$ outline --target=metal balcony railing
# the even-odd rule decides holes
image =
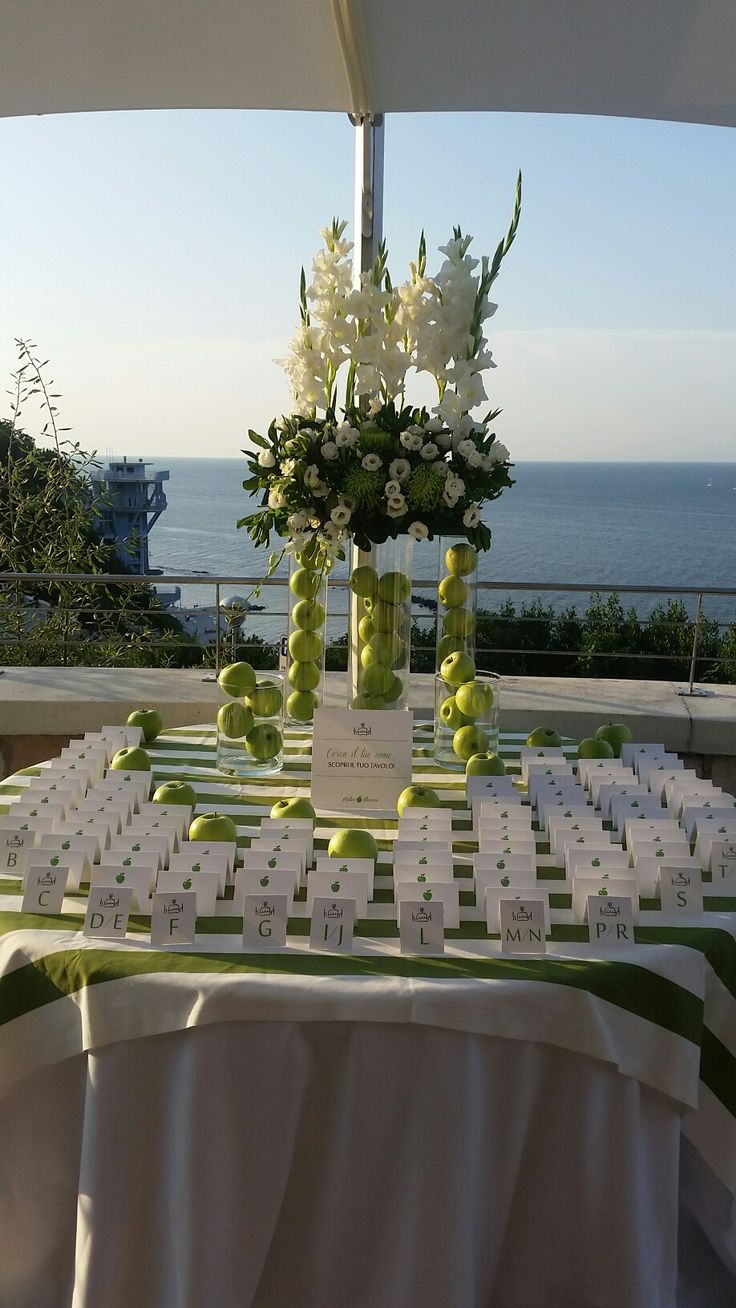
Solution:
[[[167,609],[160,606],[125,611],[127,618],[172,616],[185,624],[194,619],[211,620],[210,641],[147,640],[146,648],[178,651],[191,648],[205,656],[214,646],[214,674],[221,669],[225,645],[243,651],[254,644],[239,634],[240,622],[234,622],[232,613],[223,602],[227,591],[251,592],[255,587],[284,590],[288,585],[288,577],[217,576],[50,573],[22,573],[0,572],[0,664],[4,648],[23,646],[49,615],[86,620],[89,633],[81,643],[96,644],[95,625],[100,616],[100,606],[84,588],[116,588],[185,586],[209,590],[213,600],[209,606],[185,605]],[[663,586],[599,583],[478,581],[478,589],[481,594],[645,596],[696,601],[688,651],[646,653],[614,650],[532,648],[494,645],[492,649],[477,645],[477,654],[540,656],[594,660],[600,659],[683,663],[689,657],[689,685],[683,694],[701,694],[694,686],[697,663],[719,664],[723,659],[699,652],[705,621],[721,630],[736,629],[736,602],[732,622],[706,618],[704,603],[715,598],[736,600],[736,588]],[[244,618],[249,628],[280,618],[285,631],[288,608],[268,608],[263,613],[248,609]],[[495,611],[494,622],[543,626],[547,618],[526,614],[506,617]],[[437,579],[417,579],[412,582],[412,592],[435,592]],[[330,577],[330,594],[341,593],[347,599],[348,579]],[[330,603],[329,621],[348,620],[348,604],[336,610]],[[418,623],[434,621],[434,614],[425,610],[412,614]],[[54,598],[50,604],[38,596],[44,592]],[[112,619],[117,611],[108,609],[104,617]],[[679,622],[670,624],[674,631],[683,629]],[[649,619],[641,618],[638,625],[645,627]],[[268,640],[276,644],[278,638],[272,634]],[[73,637],[77,651],[80,639]]]

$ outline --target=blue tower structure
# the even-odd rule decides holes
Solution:
[[[150,574],[148,539],[150,531],[167,506],[163,483],[169,479],[169,471],[148,471],[154,465],[140,460],[129,462],[125,457],[121,460],[113,460],[93,474],[92,481],[98,529],[104,540],[113,545],[119,558],[140,575]]]

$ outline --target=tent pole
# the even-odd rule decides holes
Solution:
[[[357,285],[362,272],[371,270],[383,233],[384,120],[384,114],[351,115],[350,118],[355,130],[354,279]]]

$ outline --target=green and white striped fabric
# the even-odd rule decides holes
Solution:
[[[54,1061],[116,1041],[227,1020],[321,1020],[409,1022],[550,1043],[614,1063],[623,1071],[682,1103],[683,1128],[715,1175],[736,1194],[736,901],[708,899],[707,925],[679,926],[663,918],[655,901],[642,901],[635,947],[604,956],[587,944],[587,929],[573,924],[569,894],[554,891],[563,875],[538,833],[538,880],[550,888],[552,929],[546,957],[514,958],[502,955],[472,890],[472,829],[462,776],[439,771],[432,761],[430,728],[415,724],[414,779],[439,787],[453,810],[454,875],[469,888],[460,892],[460,928],[446,932],[446,954],[433,960],[401,956],[393,897],[392,851],[396,819],[320,815],[315,826],[315,849],[324,850],[335,828],[360,825],[372,831],[380,845],[374,896],[367,919],[358,921],[352,957],[310,952],[305,890],[296,899],[286,950],[259,956],[242,952],[242,922],[230,897],[218,902],[217,916],[199,919],[197,946],[174,954],[151,949],[148,917],[133,916],[126,940],[103,946],[82,936],[85,893],[67,896],[60,916],[22,915],[19,882],[0,879],[0,1089]],[[164,732],[150,749],[156,782],[185,778],[196,788],[199,812],[215,808],[235,818],[239,845],[246,848],[276,799],[307,791],[310,783],[311,739],[306,733],[287,735],[285,769],[277,776],[238,783],[216,771],[214,728],[196,727]],[[7,810],[37,768],[0,785],[0,811]],[[511,771],[517,768],[522,735],[505,734],[499,748]],[[570,741],[564,752],[573,759],[576,747]]]

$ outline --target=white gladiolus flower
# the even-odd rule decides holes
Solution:
[[[332,461],[338,458],[339,452],[337,444],[331,440],[322,445],[322,454],[325,459],[329,461]]]
[[[330,515],[332,523],[339,528],[346,526],[350,519],[352,511],[343,504],[336,506],[332,511]]]
[[[337,428],[335,436],[335,442],[339,448],[353,448],[359,437],[359,433],[357,429],[345,423]]]
[[[470,505],[463,515],[463,525],[467,528],[472,528],[476,526],[480,520],[480,515],[476,505]]]
[[[389,480],[384,487],[384,495],[388,498],[401,494],[401,488],[398,480]]]
[[[269,468],[275,466],[276,461],[274,455],[271,450],[265,449],[259,452],[258,457],[258,465],[264,468]]]
[[[488,451],[488,457],[492,463],[505,461],[509,459],[510,455],[509,451],[500,441],[495,440]]]
[[[402,459],[394,459],[389,466],[389,472],[391,479],[401,481],[405,480],[410,474],[411,470],[411,466],[408,460]]]
[[[422,447],[420,454],[421,458],[428,461],[436,458],[439,454],[439,450],[436,444],[429,442]]]
[[[373,397],[369,402],[368,408],[369,414],[374,415],[379,412],[383,405],[382,399],[378,397]]]
[[[429,534],[427,526],[418,520],[409,525],[407,530],[409,535],[419,542],[427,539]]]
[[[367,454],[362,458],[361,463],[362,468],[369,472],[377,471],[381,466],[381,460],[379,455],[373,452]]]
[[[283,493],[277,489],[273,489],[269,492],[268,501],[269,507],[275,510],[279,510],[285,507],[286,499]]]

